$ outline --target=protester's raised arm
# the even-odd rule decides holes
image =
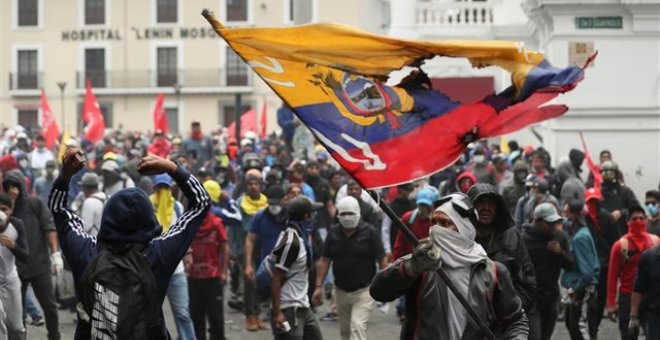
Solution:
[[[59,245],[66,259],[74,270],[74,272],[82,272],[86,265],[93,255],[96,242],[96,238],[86,233],[83,226],[82,220],[75,214],[67,208],[69,186],[69,182],[72,176],[84,166],[84,157],[81,157],[81,151],[77,149],[70,149],[65,155],[63,161],[63,167],[60,175],[53,184],[49,198],[48,204],[54,219]]]

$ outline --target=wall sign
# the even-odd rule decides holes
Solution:
[[[209,27],[191,27],[159,28],[147,27],[145,28],[131,27],[129,37],[133,37],[136,40],[180,39],[204,39],[217,37],[216,31]],[[124,32],[116,29],[82,29],[80,30],[70,30],[61,32],[61,41],[120,41],[124,39]]]
[[[621,16],[600,16],[598,17],[576,17],[575,19],[576,29],[623,29],[623,21]]]

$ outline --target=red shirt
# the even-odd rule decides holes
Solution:
[[[405,212],[401,219],[411,230],[414,235],[420,240],[428,237],[431,224],[431,218],[420,218],[418,215],[414,220],[411,226],[409,222],[410,218],[415,210]],[[413,252],[413,246],[399,229],[393,246],[392,255],[393,259],[395,260]]]
[[[221,248],[222,244],[228,241],[225,227],[221,219],[209,211],[204,221],[200,227],[191,245],[193,262],[188,274],[189,277],[198,279],[211,278],[219,278],[220,276],[224,259],[222,255]]]
[[[620,285],[618,290],[619,294],[628,295],[632,294],[632,288],[637,272],[639,260],[644,250],[651,248],[655,245],[648,234],[646,245],[641,251],[637,249],[632,241],[628,240],[628,254],[632,255],[628,260],[624,261],[621,252],[621,240],[623,237],[614,243],[611,250],[607,283],[607,306],[616,306],[617,286],[618,281]]]

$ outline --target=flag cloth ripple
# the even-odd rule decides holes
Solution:
[[[204,10],[204,15],[216,31],[281,98],[329,151],[333,158],[365,188],[370,189],[395,185],[430,175],[452,164],[471,141],[506,134],[535,123],[562,115],[568,108],[564,105],[543,105],[559,94],[573,89],[583,77],[583,67],[556,68],[550,65],[540,53],[523,50],[521,44],[505,41],[435,41],[405,40],[371,34],[345,25],[335,24],[316,24],[283,28],[225,28],[210,13]],[[476,102],[462,103],[432,89],[431,82],[422,71],[414,71],[397,86],[385,86],[388,74],[405,66],[413,66],[435,56],[467,58],[474,67],[498,66],[511,73],[512,86],[498,94],[493,94]]]

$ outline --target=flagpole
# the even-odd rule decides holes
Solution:
[[[65,128],[66,130],[66,120],[65,109],[64,94],[65,88],[67,84],[66,82],[58,82],[57,85],[59,86],[60,90],[61,98],[60,96],[61,101],[62,121],[62,126],[63,132]]]
[[[450,280],[446,273],[442,270],[436,270],[436,272],[440,277],[440,278],[452,292],[464,308],[489,339],[494,340],[498,339],[490,329],[487,324],[476,312],[469,304],[467,300],[463,294],[459,292],[454,282]],[[392,222],[415,247],[420,243],[416,236],[412,232],[400,219],[385,200],[380,198],[376,192],[372,190],[368,190],[369,195],[377,202],[382,210]]]

